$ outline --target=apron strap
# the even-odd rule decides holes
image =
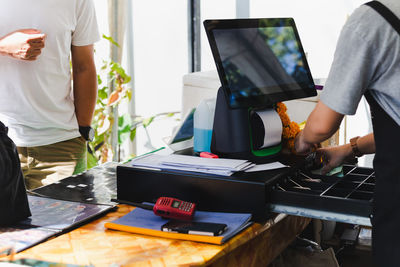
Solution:
[[[382,109],[375,99],[374,98],[369,90],[366,90],[364,94],[364,96],[366,99],[368,103],[371,108],[374,108],[382,110]]]
[[[400,19],[388,8],[383,4],[380,2],[376,1],[372,1],[364,4],[372,8],[382,16],[400,35]]]

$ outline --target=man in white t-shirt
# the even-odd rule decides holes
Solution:
[[[14,0],[3,2],[0,11],[0,119],[9,129],[9,135],[17,145],[26,181],[27,188],[34,188],[60,179],[86,169],[86,142],[93,132],[90,127],[97,96],[97,84],[96,71],[93,58],[93,44],[99,40],[99,36],[93,0]],[[71,84],[71,64],[72,68],[73,88]]]

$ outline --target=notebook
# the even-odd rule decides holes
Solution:
[[[161,237],[174,239],[195,241],[221,245],[240,232],[252,224],[251,219],[251,214],[237,213],[206,212],[202,211],[197,211],[195,215],[194,221],[201,222],[205,222],[222,223],[227,224],[227,230],[219,236],[210,236],[165,232],[161,231],[162,226],[170,220],[154,215],[153,211],[141,209],[142,208],[136,208],[126,215],[112,222],[105,223],[106,228],[140,234]]]

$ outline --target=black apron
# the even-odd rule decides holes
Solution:
[[[376,181],[375,185],[373,207],[373,212],[371,222],[373,226],[372,233],[372,239],[373,259],[375,266],[382,266],[386,267],[395,266],[400,266],[400,127],[381,107],[372,96],[370,91],[366,91],[365,96],[370,106],[375,142],[376,151],[373,163]],[[400,20],[387,8],[381,2],[373,1],[366,4],[374,9],[386,19],[400,35]]]
[[[374,194],[373,209],[373,213],[371,217],[371,222],[373,226],[372,233],[372,244],[374,265],[388,267],[400,266],[400,127],[381,107],[373,97],[370,91],[366,91],[365,96],[370,106],[374,135],[376,151],[373,163],[376,178]],[[365,3],[376,11],[400,34],[400,19],[381,3],[376,1]]]
[[[373,209],[373,214],[371,220],[373,226],[372,233],[372,242],[374,262],[376,266],[400,266],[400,159],[399,155],[400,151],[400,126],[382,109],[369,92],[365,95],[370,106],[375,140],[376,151],[373,163],[376,178],[374,194]]]

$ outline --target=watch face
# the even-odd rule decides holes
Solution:
[[[94,129],[89,126],[85,127],[80,126],[79,129],[79,131],[84,139],[88,141],[93,141],[95,134],[95,133]]]
[[[93,141],[95,136],[95,132],[94,129],[90,127],[88,134],[88,141]]]

